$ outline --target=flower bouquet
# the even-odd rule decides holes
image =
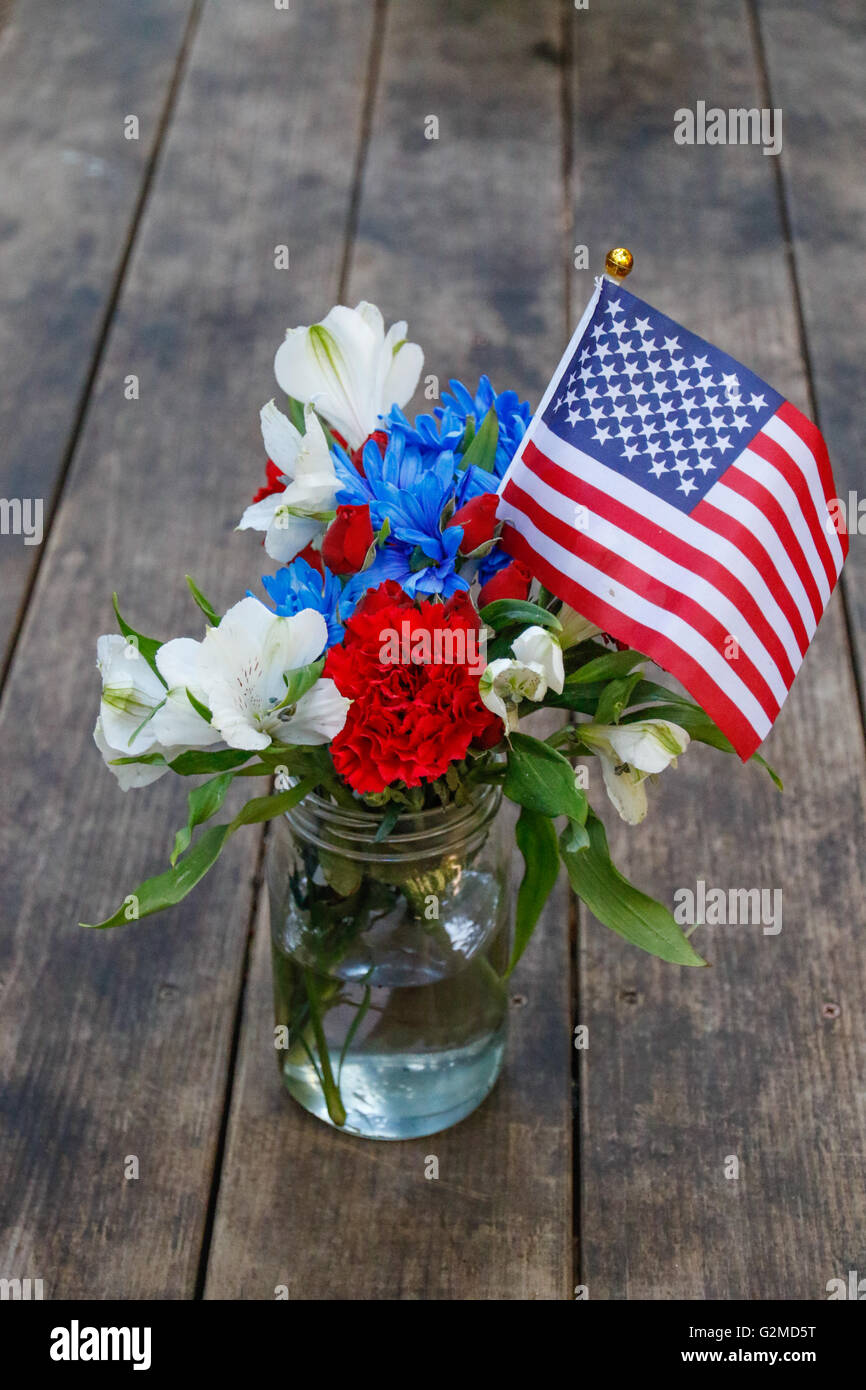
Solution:
[[[508,979],[527,944],[562,863],[574,890],[598,920],[648,952],[681,966],[704,963],[668,909],[633,887],[612,864],[602,820],[589,804],[586,758],[597,758],[604,790],[623,821],[637,825],[646,814],[650,784],[696,741],[733,752],[727,738],[699,705],[651,676],[642,653],[623,646],[556,597],[502,545],[498,489],[531,419],[529,405],[483,378],[474,394],[456,380],[434,409],[411,422],[402,411],[418,384],[424,358],[401,322],[387,330],[375,305],[336,306],[316,325],[290,330],[275,357],[275,375],[283,396],[260,411],[267,479],[241,517],[240,528],[263,532],[270,568],[259,595],[248,593],[221,616],[190,579],[190,591],[204,619],[204,635],[160,641],[140,634],[115,609],[119,631],[97,641],[103,695],[94,740],[122,788],[142,787],[169,772],[193,780],[187,822],[176,833],[167,871],[142,883],[100,927],[136,920],[180,902],[215,862],[229,837],[243,825],[271,820],[267,862],[276,1003],[275,1047],[284,1083],[301,1105],[335,1126],[372,1137],[399,1138],[438,1131],[474,1110],[494,1084],[503,1060]],[[525,866],[512,913],[508,843],[497,816],[504,796],[520,809],[514,836]],[[562,727],[544,739],[520,729],[522,718],[542,709],[562,711]],[[229,818],[214,822],[230,792],[252,777],[268,785]]]

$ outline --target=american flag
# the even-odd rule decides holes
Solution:
[[[830,504],[837,497],[825,443],[818,429],[795,407],[742,365],[606,278],[600,282],[499,488],[504,549],[526,564],[549,590],[608,633],[648,656],[680,681],[719,726],[744,760],[752,754],[773,725],[841,571],[849,541]]]

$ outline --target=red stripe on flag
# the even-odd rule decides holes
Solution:
[[[794,492],[802,514],[807,525],[828,581],[831,592],[837,580],[837,571],[821,521],[816,510],[806,479],[800,468],[781,445],[769,436],[759,432],[751,441],[748,447],[776,468],[788,483]]]
[[[518,486],[512,477],[505,488],[504,497],[522,512],[541,531],[569,552],[575,554],[598,572],[619,582],[664,611],[674,613],[698,633],[725,659],[725,648],[731,638],[737,639],[724,625],[691,596],[682,593],[617,552],[612,551],[583,532],[576,532],[573,525],[553,516]],[[761,673],[738,643],[736,673],[761,706],[772,724],[781,706]],[[579,550],[574,544],[579,536]]]
[[[521,560],[550,591],[604,631],[640,651],[680,681],[689,693],[727,735],[740,758],[746,762],[761,743],[761,738],[737,706],[690,655],[668,638],[628,617],[573,581],[538,554],[510,523],[505,524],[502,536],[503,548],[515,558]],[[647,718],[653,717],[648,709]]]
[[[761,575],[789,622],[801,651],[804,657],[809,645],[809,638],[799,610],[788,588],[779,574],[770,556],[751,530],[742,522],[719,509],[708,500],[711,494],[707,494],[691,512],[691,519],[715,532],[735,545],[752,563]]]
[[[793,682],[795,671],[777,634],[742,581],[718,560],[665,530],[631,508],[555,463],[530,442],[526,448],[524,460],[533,472],[557,492],[563,494],[626,531],[671,560],[707,581],[736,607],[776,664],[781,678],[788,688]],[[574,539],[566,548],[574,550]]]
[[[720,481],[725,485],[752,503],[764,516],[775,531],[803,586],[817,623],[823,614],[823,603],[812,570],[793,529],[780,503],[768,489],[736,464],[731,464]]]
[[[817,426],[787,400],[775,414],[796,433],[815,459],[825,498],[829,506],[833,503],[839,501],[825,440]],[[839,537],[843,555],[843,561],[847,557],[849,549],[849,539],[847,529],[844,524],[837,521],[835,528]]]

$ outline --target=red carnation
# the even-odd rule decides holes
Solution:
[[[277,465],[268,459],[266,465],[267,484],[259,488],[251,502],[256,503],[271,495],[285,490],[287,485]]]
[[[488,604],[500,599],[526,599],[533,576],[531,572],[522,562],[512,561],[508,566],[496,572],[480,591],[478,598],[478,605],[481,609]]]
[[[337,505],[336,516],[325,534],[322,544],[322,555],[325,563],[332,572],[340,575],[356,573],[362,569],[374,537],[368,504],[358,505]]]
[[[324,672],[352,702],[343,730],[332,740],[331,751],[336,769],[357,792],[381,792],[398,779],[411,788],[443,775],[450,763],[462,759],[475,739],[488,741],[499,732],[499,721],[480,701],[477,684],[483,664],[479,646],[480,625],[477,613],[464,591],[444,603],[411,600],[393,580],[367,593],[347,623],[343,644],[330,648]]]
[[[463,526],[463,538],[458,552],[462,555],[467,555],[492,538],[497,524],[496,511],[500,497],[495,493],[484,493],[472,499],[456,512],[448,523],[448,526]]]

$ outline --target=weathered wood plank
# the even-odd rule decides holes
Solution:
[[[291,1298],[567,1298],[571,1280],[571,1132],[567,901],[559,890],[516,977],[513,1028],[506,1074],[482,1108],[450,1132],[398,1145],[373,1145],[335,1133],[293,1106],[281,1092],[274,1061],[267,923],[259,921],[206,1294],[210,1298],[273,1298],[276,1285],[286,1284]],[[558,5],[405,2],[389,7],[379,103],[366,167],[357,246],[352,261],[349,300],[373,298],[390,319],[408,316],[412,336],[426,347],[429,371],[470,381],[488,369],[500,390],[508,384],[537,398],[564,339],[558,77],[547,57],[557,42]],[[439,1181],[424,1180],[426,1154],[439,1157]],[[439,116],[439,140],[424,140],[425,116]]]
[[[581,926],[579,1019],[590,1026],[590,1047],[581,1060],[582,1279],[592,1298],[823,1298],[827,1279],[863,1264],[865,1219],[863,1187],[864,1059],[856,1043],[866,966],[863,932],[863,743],[840,605],[836,596],[766,750],[787,781],[783,798],[760,772],[705,749],[692,748],[651,794],[651,815],[638,831],[613,826],[612,848],[625,873],[671,906],[678,887],[767,888],[783,892],[783,928],[775,937],[756,926],[701,927],[694,940],[713,962],[712,971],[678,971],[630,949],[591,920]],[[746,361],[806,410],[808,401],[772,170],[759,148],[677,147],[672,140],[674,110],[702,98],[724,107],[762,104],[746,12],[723,4],[633,4],[576,14],[576,241],[590,243],[596,264],[608,244],[627,243],[636,251],[633,290]],[[739,1180],[725,1178],[725,1162],[731,1154],[740,1160]],[[839,1018],[825,1017],[825,1002],[841,1006]],[[605,138],[589,147],[588,134],[600,130]],[[597,776],[590,788],[604,800]]]
[[[160,139],[160,125],[194,0],[156,0],[145,8],[131,0],[106,5],[97,0],[61,7],[48,0],[31,0],[11,7],[0,27],[0,353],[4,366],[0,413],[0,496],[41,503],[41,525],[29,534],[37,543],[26,545],[22,534],[1,536],[3,583],[0,601],[0,667],[40,554],[39,534],[48,527],[57,488],[135,217],[142,185]],[[131,114],[139,119],[138,139],[124,138],[124,119]]]
[[[222,863],[187,903],[159,921],[101,935],[80,931],[75,919],[103,915],[143,876],[164,865],[184,795],[170,780],[126,797],[117,790],[90,742],[98,689],[91,644],[112,622],[108,597],[117,584],[125,609],[144,632],[200,632],[200,617],[184,593],[183,572],[189,568],[218,605],[232,603],[257,576],[260,550],[231,532],[261,458],[257,410],[273,389],[271,354],[287,323],[308,318],[336,277],[348,208],[371,18],[352,3],[323,3],[286,12],[269,7],[206,6],[77,454],[16,654],[0,718],[3,814],[0,853],[6,872],[2,958],[3,1181],[0,1267],[7,1277],[42,1277],[47,1297],[191,1297],[194,1291],[223,1106],[235,1009],[247,939],[258,838],[238,836]],[[274,245],[287,242],[299,250],[289,275],[274,268]],[[130,370],[141,377],[141,400],[125,402],[121,383]],[[140,1160],[139,1181],[124,1181],[124,1157]]]
[[[818,8],[799,0],[790,4],[761,0],[756,7],[768,73],[770,102],[784,111],[784,143],[780,164],[818,419],[827,442],[852,536],[844,581],[862,690],[866,687],[866,495],[863,484],[860,399],[853,384],[860,365],[866,330],[866,265],[863,252],[866,230],[862,148],[866,109],[863,75],[866,64],[866,41],[861,10],[849,0],[829,0]],[[850,490],[856,495],[853,509],[848,506]]]

